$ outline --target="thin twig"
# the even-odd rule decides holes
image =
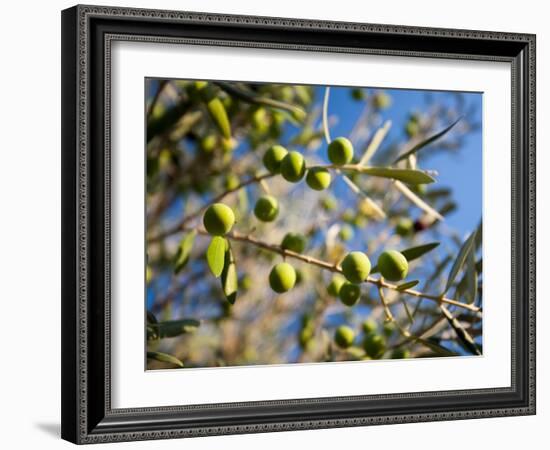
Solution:
[[[341,175],[347,186],[356,194],[364,198],[369,204],[380,218],[385,218],[386,214],[380,206],[357,186],[350,178],[342,174],[342,170],[345,170],[346,165],[339,168],[335,167],[337,173]],[[330,87],[326,86],[323,103],[322,120],[322,125],[325,138],[327,144],[331,144],[331,139],[328,122],[328,106],[330,91]],[[379,145],[385,134],[383,135],[377,145]],[[361,167],[361,163],[354,166]]]
[[[398,180],[394,180],[394,184],[397,189],[408,199],[414,204],[418,207],[424,211],[430,216],[436,218],[440,220],[444,220],[443,216],[425,202],[413,192],[404,184]]]
[[[218,81],[214,82],[223,90],[229,94],[245,102],[269,107],[287,111],[293,113],[305,114],[305,111],[299,107],[270,98],[258,96],[251,92],[248,92],[243,89],[238,88],[228,83]]]
[[[250,178],[235,187],[227,190],[223,192],[201,207],[183,218],[182,221],[172,227],[167,229],[148,239],[148,243],[155,242],[178,232],[183,231],[186,225],[204,212],[209,206],[222,200],[228,195],[241,189],[251,184],[260,183],[266,179],[274,176],[276,174],[267,173]]]
[[[383,126],[377,129],[368,146],[365,152],[359,162],[359,165],[366,165],[370,160],[378,149],[384,139],[389,131],[392,123],[388,119]]]

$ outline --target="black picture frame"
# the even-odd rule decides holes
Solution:
[[[78,5],[62,12],[62,437],[76,444],[352,426],[535,414],[535,35],[524,34],[258,17]],[[512,192],[512,356],[511,387],[502,388],[306,399],[239,403],[112,410],[110,398],[110,210],[109,189],[110,183],[109,150],[110,46],[114,39],[164,43],[188,42],[202,44],[335,52],[358,53],[510,62],[512,67]]]

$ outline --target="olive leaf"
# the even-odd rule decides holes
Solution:
[[[238,286],[238,277],[234,257],[230,247],[226,250],[225,255],[224,267],[221,276],[222,289],[226,298],[230,304],[234,304],[236,299],[237,292]]]
[[[443,136],[455,126],[463,117],[459,117],[456,121],[441,131],[429,137],[425,140],[417,144],[411,149],[397,157],[393,164],[395,164],[403,160],[416,153],[423,148],[434,142]]]
[[[221,133],[223,137],[227,139],[231,138],[231,129],[230,124],[225,107],[220,99],[215,97],[207,102],[207,108],[211,117]]]
[[[413,281],[406,282],[399,285],[398,285],[396,289],[399,291],[401,291],[409,289],[419,284],[419,280],[411,280]]]
[[[469,254],[473,249],[477,232],[476,234],[475,230],[468,238],[464,243],[461,248],[450,271],[445,288],[442,294],[443,295],[447,292],[454,282],[458,274],[462,268]]]
[[[472,251],[470,251],[467,258],[466,263],[466,269],[463,277],[459,283],[456,290],[456,297],[460,297],[464,296],[466,303],[471,304],[475,302],[477,294],[477,286],[478,280],[476,263],[475,258],[475,253]]]
[[[425,254],[431,251],[439,246],[441,244],[438,242],[431,243],[425,244],[418,246],[409,248],[400,252],[403,254],[403,255],[409,262],[419,258]]]
[[[179,367],[184,367],[184,365],[182,361],[181,361],[177,358],[169,354],[153,351],[148,351],[147,354],[147,358],[150,359],[156,360],[162,362],[172,364]]]
[[[447,320],[449,324],[453,329],[459,339],[459,341],[465,349],[473,354],[477,355],[481,355],[481,353],[475,342],[473,338],[457,319],[445,308],[443,307],[440,309]]]
[[[222,273],[224,266],[225,255],[225,251],[227,246],[227,242],[225,238],[218,236],[214,236],[211,241],[208,247],[206,255],[209,268],[215,277],[219,277]]]
[[[192,230],[192,231],[185,235],[182,239],[178,248],[178,251],[176,255],[176,260],[174,268],[174,273],[179,273],[185,266],[189,260],[190,254],[194,244],[195,238],[197,234],[196,230]]]
[[[148,324],[148,339],[154,339],[175,337],[182,334],[195,332],[200,325],[198,320],[191,318],[172,320],[163,321],[155,324]],[[151,334],[149,334],[149,329],[151,330]]]
[[[155,316],[151,311],[147,310],[147,323],[154,323],[152,324],[158,323],[158,321]]]
[[[215,83],[223,90],[229,94],[245,102],[253,104],[265,106],[279,110],[288,112],[288,118],[295,120],[298,124],[304,120],[301,120],[306,114],[304,110],[297,106],[277,100],[271,98],[259,96],[254,92],[236,84],[219,81]]]
[[[433,183],[436,180],[425,171],[409,169],[402,169],[387,167],[361,167],[356,170],[368,175],[397,180],[412,185]]]

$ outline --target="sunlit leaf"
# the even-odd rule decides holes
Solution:
[[[461,117],[447,127],[441,131],[429,137],[425,140],[417,144],[411,149],[400,155],[394,162],[394,164],[409,157],[411,155],[416,153],[423,148],[434,142],[443,136],[449,131],[460,121],[462,117]]]
[[[185,266],[189,260],[190,254],[193,247],[194,241],[197,233],[196,230],[192,230],[192,231],[185,235],[182,239],[179,246],[177,254],[176,259],[174,270],[176,274],[180,272]]]
[[[476,233],[477,232],[473,232],[464,243],[461,248],[450,271],[445,288],[442,294],[443,295],[445,294],[455,281],[456,277],[462,268],[465,262],[468,255],[473,249],[475,241]]]
[[[224,266],[224,259],[227,243],[225,238],[218,236],[214,236],[211,241],[207,250],[206,254],[208,265],[210,269],[215,277],[219,277],[222,273]]]
[[[221,133],[224,138],[229,139],[231,136],[231,132],[230,123],[227,114],[226,110],[222,102],[219,98],[216,97],[207,102],[207,108],[209,112],[211,117]]]
[[[236,299],[238,286],[238,276],[235,261],[230,246],[225,253],[225,259],[223,271],[221,275],[221,279],[222,287],[224,294],[229,303],[234,304]]]
[[[411,288],[419,284],[419,280],[411,280],[413,281],[406,282],[401,284],[397,286],[397,290],[400,291],[406,290]]]
[[[419,184],[429,184],[436,180],[427,173],[427,172],[419,170],[393,168],[389,167],[366,167],[357,169],[362,173],[369,175],[401,181],[405,183],[414,185]]]
[[[147,354],[147,358],[150,359],[155,360],[166,363],[172,364],[178,367],[184,367],[184,365],[182,361],[181,361],[177,358],[171,355],[165,353],[153,351],[148,351]]]
[[[347,354],[353,358],[357,359],[361,359],[365,356],[365,352],[362,348],[355,346],[351,346],[345,350]]]

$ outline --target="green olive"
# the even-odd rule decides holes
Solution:
[[[274,266],[269,275],[269,281],[271,289],[277,293],[283,293],[288,291],[293,288],[296,282],[296,272],[292,265],[285,262],[278,264]]]
[[[382,276],[388,280],[393,281],[399,281],[405,278],[408,272],[408,261],[400,252],[393,250],[383,251],[378,260],[378,268]]]
[[[383,327],[383,332],[386,337],[390,337],[394,332],[396,330],[396,326],[394,322],[386,322]]]
[[[321,207],[326,211],[333,211],[337,206],[337,201],[334,197],[330,195],[321,199]]]
[[[391,359],[405,359],[410,358],[410,352],[406,349],[401,348],[397,348],[392,351],[391,355]]]
[[[335,274],[332,278],[331,283],[327,286],[327,290],[328,294],[334,297],[338,297],[341,288],[346,281],[345,277],[339,274]]]
[[[348,224],[344,224],[340,230],[338,234],[341,240],[345,242],[350,240],[352,239],[354,235],[354,231],[352,227]]]
[[[420,131],[420,125],[417,123],[419,122],[411,121],[412,120],[408,121],[405,127],[405,131],[409,138],[412,138],[416,136]]]
[[[414,226],[414,222],[409,218],[401,218],[396,225],[395,230],[396,234],[397,234],[403,237],[409,236],[413,231]]]
[[[281,169],[281,162],[288,152],[283,146],[279,145],[274,145],[266,151],[263,157],[263,163],[265,167],[270,173],[275,174],[280,173]]]
[[[353,88],[351,91],[351,97],[355,100],[359,101],[364,99],[365,97],[365,91],[361,88]]]
[[[377,329],[377,323],[372,319],[366,319],[362,324],[362,328],[364,333],[366,334],[370,334],[376,331]]]
[[[336,165],[340,166],[348,163],[352,160],[354,153],[353,145],[347,138],[343,137],[338,137],[331,142],[328,147],[328,157],[331,162]]]
[[[359,285],[347,282],[345,282],[341,287],[339,291],[339,297],[343,304],[350,307],[355,305],[360,298],[361,290]]]
[[[347,208],[342,214],[342,220],[345,222],[352,224],[354,221],[356,216],[356,212],[351,208]]]
[[[259,198],[256,203],[254,209],[254,213],[259,220],[265,222],[270,222],[276,219],[278,214],[279,210],[278,202],[276,198],[270,195],[266,195]]]
[[[301,180],[304,176],[306,172],[306,166],[305,161],[303,157],[300,153],[295,151],[291,151],[282,159],[280,167],[281,173],[284,179],[290,182],[297,182]]]
[[[238,176],[232,173],[229,173],[226,178],[225,181],[225,185],[226,189],[231,190],[233,190],[237,188],[240,184],[240,180]]]
[[[208,207],[203,217],[203,223],[206,231],[212,235],[222,236],[228,233],[235,223],[235,216],[233,210],[223,203],[216,203]]]
[[[304,328],[300,330],[299,335],[299,341],[301,348],[306,349],[310,347],[312,340],[314,336],[314,330],[311,328]]]
[[[301,269],[296,269],[296,283],[294,284],[298,285],[302,283],[304,279],[304,275]]]
[[[362,283],[368,276],[371,269],[371,264],[369,258],[365,253],[357,251],[349,252],[341,263],[343,274],[351,283]]]
[[[343,325],[337,328],[335,332],[334,339],[335,342],[340,348],[345,349],[349,348],[353,343],[355,336],[354,332],[349,326]]]
[[[244,291],[249,290],[252,286],[252,279],[250,275],[246,274],[241,278],[240,282],[239,280],[239,285]]]
[[[200,142],[200,148],[203,152],[208,153],[209,153],[213,152],[217,145],[217,136],[213,134],[210,134],[203,137]]]
[[[302,253],[306,247],[307,241],[306,237],[299,233],[288,232],[284,237],[280,246],[284,249],[292,251],[296,253]]]
[[[391,102],[391,98],[389,95],[382,91],[375,94],[374,99],[374,104],[375,108],[380,109],[385,109],[390,106]]]
[[[363,344],[364,349],[368,355],[372,358],[377,358],[381,357],[384,352],[386,344],[385,339],[380,335],[371,333],[365,337]]]
[[[317,167],[308,170],[306,178],[306,182],[310,188],[315,189],[313,190],[321,191],[329,187],[331,182],[331,175],[330,171],[325,168]]]

